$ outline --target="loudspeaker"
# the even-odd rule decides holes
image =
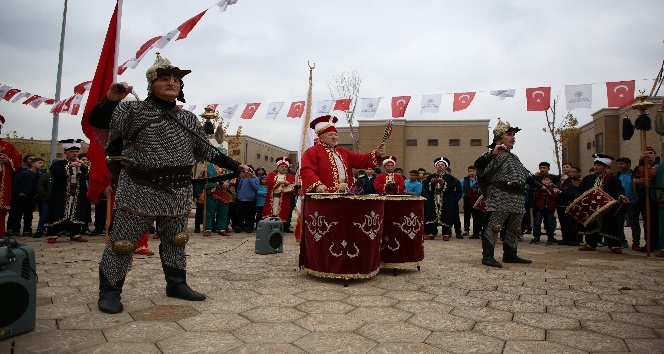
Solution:
[[[258,254],[270,254],[283,252],[283,224],[281,220],[277,218],[266,218],[259,221],[257,225],[256,234],[255,252]]]
[[[34,330],[36,322],[36,269],[34,250],[27,245],[18,242],[14,239],[6,237],[0,240],[0,253],[0,341],[13,336]]]

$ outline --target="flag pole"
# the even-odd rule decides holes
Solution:
[[[64,4],[63,17],[61,29],[61,37],[59,49],[59,57],[56,81],[55,101],[57,102],[60,100],[63,58],[66,25],[66,21],[68,5],[68,0],[64,0]],[[59,120],[59,113],[57,109],[53,114],[52,132],[50,148],[49,166],[56,157],[57,153],[58,132]]]
[[[298,165],[298,170],[296,175],[296,179],[301,181],[299,173],[300,172],[302,156],[308,147],[308,131],[311,118],[312,97],[313,75],[313,71],[315,67],[315,62],[313,65],[308,62],[307,64],[309,68],[309,76],[305,118],[303,123],[301,135],[301,143],[298,158],[299,158]],[[304,191],[300,187],[299,208],[296,208],[298,213],[295,234],[296,239],[299,243],[304,235],[303,220],[302,215],[304,211]]]

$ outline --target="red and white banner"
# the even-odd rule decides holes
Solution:
[[[392,97],[392,106],[391,104],[392,112],[392,117],[395,118],[400,118],[405,116],[405,112],[409,103],[411,96],[395,96],[397,97]]]
[[[631,80],[632,81],[608,82],[606,83],[607,91],[608,107],[621,107],[630,106],[634,103],[635,81]]]
[[[547,111],[550,107],[550,91],[551,87],[540,87],[536,88],[526,88],[527,107],[527,111]]]
[[[7,101],[11,101],[9,100],[21,91],[22,90],[15,88],[11,88],[5,93],[4,98]]]
[[[469,107],[475,96],[476,92],[464,92],[462,93],[454,93],[453,113],[454,112],[464,110]]]

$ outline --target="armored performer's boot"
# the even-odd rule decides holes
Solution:
[[[485,234],[481,237],[483,251],[482,254],[483,255],[482,260],[482,264],[493,267],[502,268],[502,264],[494,258],[494,250],[495,246],[489,241],[487,233],[490,231],[485,231]]]
[[[119,313],[123,311],[123,305],[121,301],[121,293],[125,278],[122,278],[116,285],[112,285],[106,277],[101,269],[99,271],[99,292],[98,307],[100,311],[111,314]]]
[[[191,301],[202,301],[206,299],[205,295],[194,290],[186,283],[186,270],[174,268],[164,265],[162,265],[167,285],[166,288],[166,293],[168,297],[173,297]]]
[[[503,244],[503,259],[502,259],[504,263],[516,263],[527,264],[532,263],[532,261],[528,259],[520,258],[522,257],[517,256],[517,251],[516,247],[512,247],[505,242]]]

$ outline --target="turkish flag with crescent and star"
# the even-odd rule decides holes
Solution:
[[[404,117],[406,109],[408,105],[411,98],[411,96],[395,96],[397,97],[392,97],[392,116],[393,118],[397,118]]]
[[[339,99],[335,100],[335,104],[333,110],[338,111],[348,111],[350,108],[350,104],[351,106],[352,99],[348,98],[346,99]]]
[[[459,111],[468,108],[474,98],[476,93],[474,92],[464,92],[462,93],[454,93],[453,113],[454,112]]]
[[[635,89],[635,80],[630,81],[610,82],[606,82],[607,90],[608,107],[621,107],[630,106],[634,103]]]
[[[550,107],[550,93],[551,87],[540,87],[536,88],[526,88],[527,104],[527,111],[547,111]]]
[[[252,119],[255,113],[260,105],[260,103],[248,103],[242,113],[240,117],[240,118],[245,119]]]
[[[301,118],[304,111],[305,103],[304,101],[295,101],[297,102],[292,102],[289,110],[287,114],[287,117],[292,118]]]

